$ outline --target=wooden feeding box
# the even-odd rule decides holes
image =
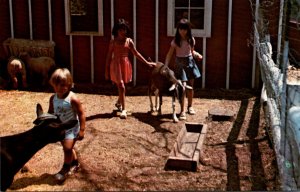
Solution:
[[[207,125],[205,124],[196,123],[192,122],[186,122],[179,133],[179,134],[175,143],[173,149],[170,154],[166,164],[165,167],[166,170],[180,170],[197,171],[197,169],[201,153],[203,143],[206,135],[207,129]]]
[[[213,108],[208,111],[208,120],[217,121],[233,121],[235,115],[233,111],[223,108]]]

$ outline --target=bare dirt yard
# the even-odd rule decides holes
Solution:
[[[86,85],[76,85],[74,90],[78,95],[86,111],[86,134],[84,140],[77,142],[75,146],[81,165],[80,171],[69,177],[62,185],[55,182],[53,175],[60,170],[63,162],[63,152],[60,143],[50,144],[38,152],[26,165],[29,170],[17,174],[9,190],[18,191],[131,191],[189,191],[225,190],[244,191],[257,190],[261,191],[270,190],[279,190],[278,174],[275,155],[266,130],[266,125],[260,101],[260,92],[245,89],[241,90],[211,90],[203,89],[195,90],[194,103],[196,115],[187,115],[187,121],[206,124],[208,128],[202,149],[201,161],[196,172],[164,170],[166,162],[184,122],[173,123],[171,115],[171,97],[165,96],[163,100],[162,116],[158,117],[149,114],[149,101],[145,87],[129,88],[126,96],[127,106],[130,114],[126,120],[120,119],[114,111],[117,97],[116,88],[111,86],[101,87]],[[33,121],[36,117],[35,112],[36,103],[40,103],[47,112],[48,103],[51,92],[0,90],[0,136],[16,134],[28,130],[33,127]],[[235,115],[232,121],[226,121],[207,120],[208,112],[212,109],[223,109],[232,110]]]

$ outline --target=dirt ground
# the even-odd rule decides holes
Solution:
[[[215,90],[195,89],[194,105],[197,115],[187,115],[187,121],[206,124],[208,129],[202,149],[201,161],[196,172],[184,171],[173,171],[164,169],[166,162],[175,142],[180,129],[184,126],[184,122],[173,123],[171,117],[171,97],[165,96],[163,100],[162,116],[158,117],[149,114],[149,101],[145,87],[131,88],[127,91],[126,103],[130,114],[126,120],[120,119],[114,111],[114,104],[117,98],[116,88],[111,86],[101,87],[86,85],[75,85],[74,90],[78,95],[86,111],[86,134],[84,140],[77,142],[75,146],[82,166],[79,172],[67,179],[61,186],[54,181],[53,176],[61,168],[63,161],[63,153],[60,143],[50,144],[41,150],[26,164],[28,171],[23,173],[19,172],[9,190],[26,191],[138,191],[178,190],[182,191],[193,190],[197,191],[216,190],[225,190],[244,191],[257,190],[261,191],[270,190],[279,190],[278,174],[275,155],[266,130],[266,126],[260,101],[260,93],[252,90],[227,90],[221,89]],[[16,134],[30,129],[34,124],[36,103],[41,103],[45,111],[48,109],[48,102],[51,92],[33,91],[16,91],[0,90],[0,136]],[[224,109],[231,110],[235,115],[233,121],[224,121],[207,120],[208,112],[213,109]],[[177,112],[180,106],[177,104]]]

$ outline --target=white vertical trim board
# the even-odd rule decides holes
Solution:
[[[203,54],[202,65],[202,72],[201,70],[202,76],[202,88],[205,88],[206,78],[206,39],[204,36],[203,41],[203,51],[202,56]]]
[[[33,34],[32,19],[32,11],[31,0],[28,0],[28,4],[29,18],[30,37],[31,41],[33,38]]]
[[[158,61],[159,45],[158,47],[159,39],[159,0],[156,0],[155,5],[155,26],[156,24],[155,29],[155,60],[156,62]]]
[[[98,2],[98,30],[100,35],[104,35],[104,27],[103,23],[104,25],[103,18],[104,17],[103,10],[103,0],[98,0],[97,4]],[[101,13],[102,11],[102,15],[101,17]]]
[[[133,38],[135,39],[133,39],[136,45],[136,38],[137,40],[136,33],[136,0],[133,0],[133,32],[134,36]],[[137,60],[135,56],[133,59],[133,86],[136,86],[136,66]]]
[[[11,34],[11,38],[14,38],[14,33],[13,20],[14,22],[13,15],[12,4],[12,0],[9,0],[9,6],[10,18],[10,22]]]
[[[229,0],[228,18],[228,29],[227,46],[227,60],[226,77],[226,89],[229,89],[230,71],[230,60],[231,44],[231,30],[232,14],[232,0]]]
[[[70,19],[67,13],[71,12],[70,11],[70,9],[68,5],[68,1],[66,0],[64,1],[65,11],[65,30],[67,35],[71,34],[70,33],[70,27],[68,26],[70,21],[69,22]]]
[[[70,69],[71,67],[70,71],[71,69],[71,73],[74,77],[74,68],[73,64],[74,66],[73,59],[73,38],[72,37],[74,36],[70,35],[69,37],[70,41],[70,46],[69,44],[70,48]]]
[[[114,0],[111,0],[111,30],[113,28],[114,22]]]
[[[48,12],[49,26],[49,40],[52,41],[53,40],[52,27],[52,13],[51,0],[48,0]]]
[[[94,83],[94,47],[93,49],[94,45],[93,36],[92,34],[90,37],[90,43],[91,57],[91,83]]]

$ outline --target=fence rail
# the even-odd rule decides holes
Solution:
[[[288,42],[285,42],[285,46],[283,54],[283,60],[282,69],[279,68],[272,59],[272,48],[268,34],[267,36],[261,37],[255,23],[254,24],[254,32],[257,55],[259,61],[262,80],[264,84],[262,91],[262,101],[265,101],[267,104],[265,108],[265,116],[269,126],[269,132],[271,133],[278,167],[282,190],[300,190],[300,142],[300,125],[291,120],[293,114],[293,119],[300,117],[300,102],[295,102],[293,99],[300,97],[300,91],[298,97],[289,97],[291,90],[295,91],[297,89],[291,89],[289,85],[286,84],[286,72],[288,60]],[[290,109],[295,106],[295,103],[299,103],[299,108],[298,112],[290,113]],[[299,135],[294,133],[298,130]],[[294,103],[293,107],[290,103]],[[299,85],[297,90],[300,90]]]

